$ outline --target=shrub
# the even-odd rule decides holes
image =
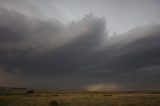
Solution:
[[[58,103],[55,99],[53,102],[52,100],[49,104],[49,106],[58,106]]]
[[[33,94],[34,92],[34,90],[29,90],[28,89],[27,94]]]
[[[102,96],[113,96],[110,94],[105,94]]]
[[[89,96],[93,97],[95,95],[92,94]]]

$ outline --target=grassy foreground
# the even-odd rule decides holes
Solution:
[[[8,88],[2,89],[1,87],[0,92],[0,106],[160,106],[160,92],[114,92],[97,92],[77,91],[58,91],[40,90],[31,90],[20,88],[22,89],[16,88]]]

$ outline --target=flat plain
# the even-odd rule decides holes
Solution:
[[[105,92],[87,91],[63,91],[43,90],[31,90],[24,88],[0,88],[0,106],[160,106],[160,92],[158,91],[116,91]]]

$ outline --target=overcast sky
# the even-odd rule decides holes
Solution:
[[[68,89],[99,90],[147,90],[160,89],[160,10],[160,0],[0,0],[0,86],[24,87],[35,88]]]

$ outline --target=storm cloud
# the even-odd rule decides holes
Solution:
[[[98,90],[104,90],[139,89],[159,89],[160,87],[160,41],[160,24],[150,24],[136,27],[123,34],[115,34],[114,36],[110,36],[107,24],[105,18],[96,16],[92,13],[85,15],[78,20],[70,21],[66,24],[60,20],[58,20],[56,16],[49,20],[48,19],[35,16],[29,12],[19,11],[15,5],[22,2],[17,1],[15,4],[8,1],[4,1],[2,0],[0,10],[0,82],[1,86],[10,86],[42,88],[67,89],[75,89]],[[32,6],[33,7],[38,9],[40,5]],[[55,10],[57,15],[59,11]],[[11,9],[6,6],[15,8]]]

